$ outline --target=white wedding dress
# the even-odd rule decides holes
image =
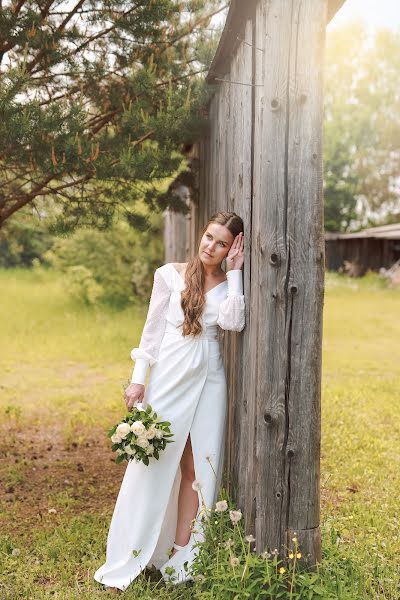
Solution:
[[[144,404],[149,403],[164,420],[170,421],[174,439],[160,455],[159,460],[151,459],[149,466],[132,461],[128,463],[117,499],[107,539],[106,561],[94,574],[95,580],[105,585],[125,590],[145,567],[153,565],[161,571],[164,579],[177,583],[192,579],[190,566],[199,550],[192,545],[203,539],[199,514],[204,505],[213,509],[222,477],[227,409],[227,389],[225,372],[217,336],[218,326],[226,330],[241,331],[245,325],[245,307],[241,268],[228,271],[226,280],[206,292],[206,301],[201,320],[203,330],[200,336],[183,336],[180,326],[184,317],[180,302],[180,295],[185,286],[184,279],[171,262],[156,269],[149,308],[139,347],[132,350],[131,357],[136,360],[131,381],[144,384],[147,370],[150,365],[149,382],[145,389]],[[178,497],[181,477],[180,460],[190,433],[196,479],[200,482],[199,506],[193,531],[187,545],[167,559],[176,535]],[[167,566],[175,569],[172,580]]]

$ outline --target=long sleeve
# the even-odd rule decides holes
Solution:
[[[228,284],[228,291],[227,298],[219,305],[219,313],[217,323],[222,329],[234,331],[242,331],[245,326],[245,301],[243,291],[242,269],[233,269],[226,272]]]
[[[145,379],[148,367],[153,365],[157,361],[159,349],[165,331],[166,323],[166,315],[169,303],[170,295],[170,288],[160,271],[161,267],[155,270],[152,291],[146,321],[143,329],[139,346],[132,349],[131,356],[135,363],[131,379],[131,383],[137,383],[144,384]]]

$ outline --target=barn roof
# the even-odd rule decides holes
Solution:
[[[362,238],[387,239],[400,239],[400,222],[395,224],[387,225],[370,228],[365,229],[359,232],[353,233],[331,233],[329,232],[325,233],[325,240],[350,239]]]
[[[240,41],[237,39],[242,37],[240,33],[251,13],[255,0],[231,0],[227,17],[219,42],[217,49],[206,78],[207,83],[211,84],[216,82],[214,78],[224,73],[229,63],[229,59]],[[339,9],[344,4],[345,0],[328,0],[327,25]]]

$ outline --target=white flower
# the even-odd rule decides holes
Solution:
[[[272,556],[271,555],[269,552],[265,551],[261,554],[261,557],[264,559],[268,559]]]
[[[255,537],[251,534],[246,536],[245,535],[245,540],[250,543],[255,542]]]
[[[128,456],[133,456],[135,454],[135,450],[129,445],[127,447],[126,445],[124,449],[126,454],[128,454]]]
[[[196,480],[195,479],[192,483],[192,489],[195,491],[200,491],[203,486],[202,485],[200,481]]]
[[[156,429],[154,425],[151,425],[149,429],[145,432],[144,436],[148,439],[152,439],[155,437],[156,433]]]
[[[128,423],[123,422],[118,425],[116,430],[116,434],[120,436],[121,438],[125,438],[130,432],[131,431],[130,426]]]
[[[146,430],[146,429],[142,421],[136,421],[131,424],[130,429],[134,434],[139,436],[143,435]]]
[[[216,503],[215,510],[217,512],[223,512],[228,509],[228,504],[226,500],[221,500]]]
[[[21,552],[22,551],[18,548],[14,548],[12,551],[12,556],[19,556]]]
[[[54,508],[50,508],[49,510],[48,508],[48,513],[51,514],[56,514],[57,512],[58,511]]]
[[[136,445],[142,448],[147,448],[150,444],[149,440],[147,438],[143,437],[139,437],[136,441]]]
[[[229,513],[230,519],[233,524],[234,524],[238,523],[241,519],[242,518],[242,514],[241,510],[233,511],[235,510],[230,510]]]
[[[148,455],[152,455],[154,450],[154,446],[151,444],[149,444],[145,449],[146,454]]]
[[[239,558],[235,556],[232,556],[230,559],[230,563],[232,567],[236,567],[239,566],[240,562]]]
[[[119,435],[115,433],[115,434],[112,435],[111,438],[112,443],[119,443],[123,440],[122,439]]]
[[[234,543],[232,539],[230,538],[224,543],[225,549],[228,549],[234,546]]]
[[[164,431],[161,429],[156,428],[155,437],[158,439],[162,439],[164,435]]]

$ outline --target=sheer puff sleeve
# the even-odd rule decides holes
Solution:
[[[152,291],[147,315],[140,341],[139,346],[132,349],[131,356],[135,363],[131,379],[131,383],[135,383],[144,384],[145,379],[148,367],[153,365],[157,360],[159,348],[165,331],[166,323],[166,315],[169,303],[170,295],[170,287],[162,273],[163,266],[155,270]]]
[[[225,330],[238,331],[243,331],[245,324],[245,303],[243,291],[242,269],[233,269],[226,272],[228,284],[228,294],[226,299],[219,305],[219,313],[217,322],[220,327]]]

